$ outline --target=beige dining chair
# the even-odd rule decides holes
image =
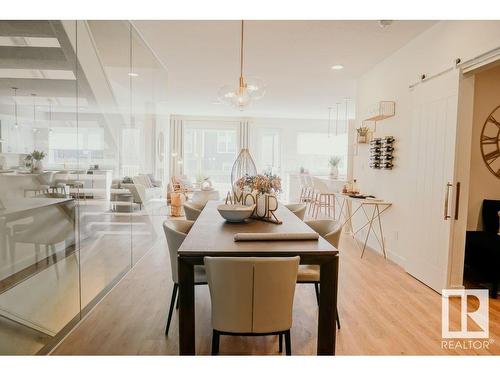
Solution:
[[[343,227],[335,220],[324,219],[322,220],[317,220],[305,221],[306,224],[337,249],[339,248],[339,242]],[[319,288],[320,278],[320,266],[316,265],[300,265],[297,278],[297,283],[306,284],[314,284],[318,307],[320,302]],[[340,319],[337,309],[337,326],[340,330]]]
[[[291,346],[290,331],[292,324],[292,316],[293,302],[300,256],[287,258],[227,257],[204,257],[212,306],[212,325],[213,329],[212,344],[212,355],[218,354],[220,335],[256,336],[271,335],[279,335],[279,351],[282,352],[282,339],[285,335],[286,354],[291,356]]]
[[[17,243],[31,244],[34,246],[35,256],[35,261],[37,265],[40,259],[41,246],[45,246],[45,257],[44,261],[48,264],[53,264],[57,278],[59,278],[58,259],[56,252],[57,245],[73,239],[75,234],[75,230],[73,221],[66,218],[66,216],[59,215],[48,209],[48,210],[36,213],[33,217],[32,223],[24,224],[14,224],[10,233],[8,233],[8,237],[11,261],[14,262]]]
[[[304,218],[307,206],[305,203],[291,203],[293,204],[288,204],[284,206],[287,208],[293,213],[301,220],[304,220]]]
[[[187,220],[196,221],[196,220],[199,216],[203,207],[201,207],[192,203],[184,203],[183,206],[185,214]]]
[[[172,292],[165,334],[168,335],[170,325],[174,306],[176,299],[179,285],[177,260],[178,256],[178,250],[189,232],[195,221],[181,220],[166,220],[163,224],[164,231],[166,238],[169,252],[171,269],[172,280],[174,284]],[[195,285],[206,285],[207,283],[204,266],[195,266],[194,271]],[[177,300],[177,308],[178,306],[178,298]]]

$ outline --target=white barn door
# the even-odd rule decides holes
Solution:
[[[413,178],[409,187],[413,192],[413,205],[412,220],[408,225],[412,234],[406,259],[406,271],[439,293],[448,286],[449,263],[453,220],[454,168],[457,121],[457,112],[459,81],[459,72],[457,68],[414,88],[412,92],[412,168],[410,172]]]

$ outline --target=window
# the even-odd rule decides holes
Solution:
[[[184,173],[192,181],[200,182],[204,178],[209,177],[217,189],[221,191],[225,191],[230,189],[230,176],[232,166],[237,156],[238,148],[238,127],[237,123],[227,123],[220,124],[210,121],[186,121],[184,126],[183,147],[183,163]]]
[[[226,154],[229,153],[234,153],[236,149],[236,140],[233,136],[233,131],[218,131],[217,134],[217,152]]]
[[[339,174],[344,177],[347,173],[347,157],[348,143],[347,134],[331,135],[329,137],[327,133],[299,132],[297,135],[297,153],[300,166],[308,170],[312,173],[319,174],[328,174],[329,170],[329,160],[331,156],[340,156],[342,160],[339,166]]]
[[[97,127],[82,128],[70,127],[54,127],[49,134],[49,164],[54,165],[74,165],[79,164],[83,166],[96,164],[101,165],[104,160],[104,129]]]
[[[280,165],[279,161],[280,159],[279,140],[279,136],[277,132],[270,131],[262,133],[261,140],[262,144],[260,156],[260,162],[265,170],[271,172],[276,172],[276,169],[279,169]]]
[[[121,165],[121,175],[131,177],[140,173],[140,159],[141,153],[139,140],[141,139],[141,132],[139,128],[122,128]]]

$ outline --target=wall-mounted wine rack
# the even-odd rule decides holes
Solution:
[[[375,169],[393,169],[394,165],[394,154],[393,156],[395,142],[395,138],[392,136],[387,136],[383,138],[375,138],[370,141],[370,160],[369,167]]]

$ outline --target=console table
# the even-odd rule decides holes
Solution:
[[[339,221],[343,218],[341,226],[349,225],[352,235],[356,243],[355,235],[368,226],[368,230],[364,242],[361,255],[362,258],[366,249],[367,244],[370,233],[373,233],[379,244],[385,259],[387,259],[381,218],[381,214],[387,210],[392,204],[391,202],[380,200],[357,198],[352,197],[346,194],[336,193],[335,196],[340,206]],[[352,226],[352,218],[359,212],[363,212],[365,221],[360,228],[354,230]],[[353,212],[351,205],[352,202],[358,203],[357,207]],[[380,238],[376,233],[375,226],[378,223]],[[372,209],[371,213],[369,212],[368,208]]]

